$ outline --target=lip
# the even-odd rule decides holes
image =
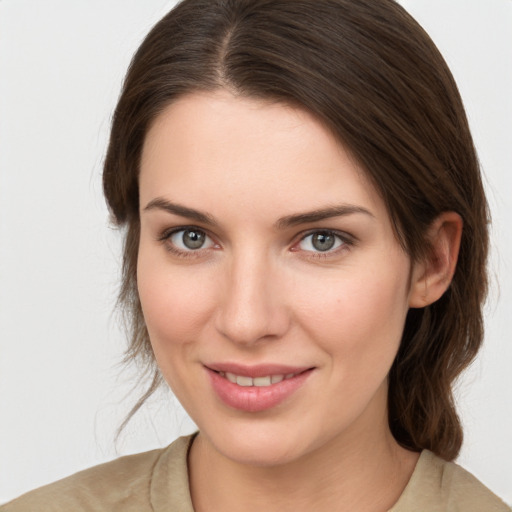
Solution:
[[[261,412],[277,406],[299,390],[312,373],[315,368],[307,367],[294,367],[285,365],[267,364],[252,366],[247,366],[234,363],[217,363],[204,366],[208,374],[213,390],[224,404],[234,409],[247,412]],[[231,382],[218,372],[227,372],[242,376],[255,378],[272,375],[285,375],[293,373],[294,376],[277,383],[262,387],[253,386],[243,387]]]
[[[306,366],[302,367],[298,367],[286,365],[272,364],[246,365],[228,362],[223,363],[219,363],[206,364],[205,367],[216,372],[228,372],[237,375],[250,377],[254,378],[258,377],[262,377],[270,375],[277,375],[281,374],[285,375],[293,373],[298,374],[303,372],[311,368]]]

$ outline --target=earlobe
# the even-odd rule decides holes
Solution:
[[[413,308],[422,308],[435,302],[443,295],[449,286],[455,272],[463,227],[461,216],[454,212],[443,212],[434,221],[428,231],[427,236],[431,245],[431,250],[422,261],[417,262],[414,266],[412,277],[409,306]]]

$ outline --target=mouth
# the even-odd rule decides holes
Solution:
[[[213,389],[215,393],[225,405],[238,410],[253,413],[271,409],[285,401],[297,393],[314,371],[315,367],[302,367],[302,368],[277,365],[262,365],[249,367],[230,363],[228,364],[218,364],[205,366]]]
[[[291,379],[307,370],[296,372],[292,372],[285,374],[276,374],[257,377],[252,377],[244,375],[237,375],[233,373],[220,371],[216,373],[230,382],[242,387],[268,387],[274,384],[278,384],[284,380]]]

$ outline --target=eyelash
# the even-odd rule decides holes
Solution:
[[[166,250],[176,256],[183,258],[196,258],[201,256],[208,248],[204,249],[200,248],[196,250],[181,250],[171,243],[171,237],[177,233],[189,231],[202,233],[211,240],[212,239],[205,230],[194,226],[182,226],[166,230],[158,237],[158,241],[164,244]],[[214,241],[213,244],[219,246]]]
[[[305,258],[316,259],[320,258],[325,259],[334,256],[349,249],[356,244],[356,239],[350,234],[336,230],[330,229],[313,229],[299,234],[296,241],[290,249],[293,252],[301,252],[297,246],[311,236],[318,234],[332,235],[341,243],[333,249],[329,249],[325,251],[301,251],[307,254]],[[184,250],[179,249],[170,241],[172,236],[181,232],[192,231],[203,233],[208,238],[212,241],[214,248],[220,247],[205,230],[194,226],[182,226],[166,230],[156,239],[164,245],[167,251],[181,258],[194,258],[201,257],[205,251],[212,247]]]
[[[329,259],[327,258],[338,256],[340,252],[344,252],[354,246],[356,242],[355,238],[347,233],[331,229],[313,229],[298,235],[298,241],[292,246],[291,250],[298,253],[301,249],[296,248],[300,243],[304,242],[307,238],[316,234],[333,235],[340,243],[337,247],[323,251],[302,251],[307,253],[307,258],[316,259]]]

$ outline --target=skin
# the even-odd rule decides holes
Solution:
[[[308,113],[290,106],[234,96],[226,91],[188,94],[166,108],[151,126],[144,143],[140,176],[141,234],[138,261],[138,289],[155,357],[165,379],[200,430],[189,455],[189,472],[192,497],[196,511],[227,510],[229,506],[244,510],[386,510],[396,502],[412,473],[419,454],[400,448],[390,433],[387,420],[387,376],[398,349],[408,307],[421,307],[437,299],[449,284],[455,264],[462,222],[454,213],[441,216],[431,229],[435,257],[427,262],[413,264],[397,242],[383,201],[352,157],[319,121]],[[233,409],[221,402],[213,390],[204,366],[216,362],[234,362],[247,365],[270,363],[314,368],[305,383],[283,403],[266,411],[248,412]],[[168,234],[185,226],[201,230],[207,237],[202,249],[191,250],[180,244],[182,233]],[[348,207],[351,212],[318,220],[298,219],[292,224],[282,221],[298,214],[339,206]],[[336,248],[321,253],[312,244],[311,231],[335,231]],[[205,217],[170,210],[163,206],[170,203],[198,211]]]

